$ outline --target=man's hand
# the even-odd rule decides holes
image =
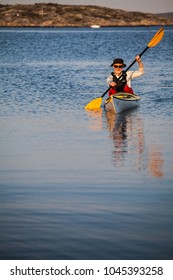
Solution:
[[[138,63],[141,61],[141,57],[138,55],[137,54],[136,58],[135,58]]]
[[[112,82],[108,85],[111,87],[115,87],[117,84],[114,82]]]

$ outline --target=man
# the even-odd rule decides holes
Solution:
[[[125,65],[123,59],[119,58],[114,59],[112,64],[110,65],[114,67],[114,72],[112,72],[110,76],[106,80],[108,84],[111,88],[109,91],[109,96],[117,93],[118,92],[125,92],[129,93],[134,94],[133,90],[131,86],[131,79],[139,77],[144,74],[144,67],[140,56],[138,54],[135,59],[138,63],[139,69],[135,71],[126,71],[128,72],[123,71],[123,68],[126,67],[126,63]]]

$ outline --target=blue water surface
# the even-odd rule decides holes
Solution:
[[[82,109],[92,99],[101,95],[107,88],[106,79],[112,70],[110,66],[114,58],[122,56],[128,67],[138,53],[142,52],[156,32],[161,27],[133,27],[129,28],[101,28],[96,30],[88,28],[0,28],[0,171],[0,259],[72,259],[76,260],[97,259],[172,259],[173,255],[173,121],[173,51],[172,47],[173,37],[172,27],[165,27],[165,34],[160,44],[148,50],[142,57],[146,73],[141,77],[133,81],[133,88],[141,97],[141,104],[139,108],[121,113],[117,116],[106,113],[103,108],[95,112]],[[138,69],[135,64],[132,69]]]

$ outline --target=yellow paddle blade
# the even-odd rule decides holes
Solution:
[[[102,97],[97,97],[99,98],[96,98],[88,103],[84,108],[84,109],[89,110],[99,109],[102,103]]]
[[[148,45],[148,47],[152,48],[153,47],[157,45],[162,39],[164,35],[164,28],[160,28],[158,31],[151,40]]]

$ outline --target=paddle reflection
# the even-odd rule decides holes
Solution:
[[[107,123],[108,128],[110,133],[110,137],[112,138],[114,146],[113,152],[113,163],[116,167],[119,166],[124,166],[127,164],[134,167],[139,171],[148,170],[151,176],[158,177],[158,178],[163,176],[163,162],[162,155],[160,147],[154,146],[146,147],[144,136],[143,124],[138,111],[134,110],[129,110],[116,115],[109,112],[106,113]]]
[[[163,170],[163,164],[164,162],[162,156],[162,147],[152,146],[149,151],[149,157],[148,168],[150,172],[150,175],[156,177],[160,178],[161,177],[164,175]]]
[[[87,115],[88,113],[89,119],[89,128],[92,130],[98,131],[102,130],[102,109],[100,108],[101,109],[91,110],[86,110]]]

